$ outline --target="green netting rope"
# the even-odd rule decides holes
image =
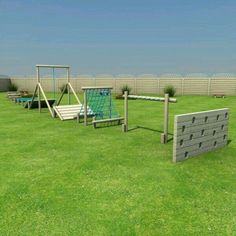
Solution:
[[[103,89],[97,88],[92,88],[94,89],[89,89],[86,91],[87,97],[87,104],[88,108],[96,120],[106,119],[115,118],[119,117],[119,115],[116,109],[116,108],[112,102],[112,98],[111,89],[109,88],[101,88]],[[83,113],[83,108],[82,106],[81,113]]]

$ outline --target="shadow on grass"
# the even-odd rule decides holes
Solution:
[[[143,129],[148,130],[153,132],[162,133],[163,133],[163,131],[150,128],[142,126],[137,126],[128,130],[129,132],[137,129]],[[169,133],[167,134],[173,136],[173,134],[171,133]]]

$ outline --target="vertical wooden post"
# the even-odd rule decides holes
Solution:
[[[161,142],[162,144],[166,144],[168,141],[168,125],[169,109],[169,94],[165,94],[165,98],[164,111],[164,132],[161,136]]]
[[[85,88],[84,93],[84,125],[87,126],[87,91]]]
[[[111,90],[109,89],[106,90],[109,92],[109,118],[112,118],[112,97]]]
[[[40,87],[38,87],[38,107],[40,113],[41,111],[41,104],[40,91]],[[36,67],[37,73],[37,83],[40,84],[40,76],[39,67]]]
[[[53,76],[52,80],[53,78],[53,90],[54,100],[56,97],[56,93],[55,89],[56,91],[55,80],[55,69],[53,66],[52,70]]]
[[[127,132],[128,130],[128,91],[125,91],[124,94],[124,124],[122,126],[122,130],[123,132]]]
[[[68,99],[68,104],[72,103],[70,101],[70,85],[69,87],[70,79],[70,70],[71,69],[67,68],[67,82],[66,87],[67,85]]]

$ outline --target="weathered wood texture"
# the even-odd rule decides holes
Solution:
[[[58,116],[61,120],[67,120],[76,119],[79,112],[80,112],[82,105],[83,104],[78,104],[74,105],[67,105],[53,106],[54,110]]]
[[[227,108],[221,109],[201,112],[179,115],[175,116],[174,127],[173,155],[173,161],[176,162],[184,160],[189,158],[215,149],[220,148],[226,145],[228,140],[228,131],[229,109]]]

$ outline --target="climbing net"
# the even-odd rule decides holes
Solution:
[[[89,113],[93,116],[95,120],[99,120],[115,118],[119,117],[119,114],[116,109],[112,101],[112,97],[111,88],[92,88],[90,89],[86,89],[86,95],[87,105]]]

